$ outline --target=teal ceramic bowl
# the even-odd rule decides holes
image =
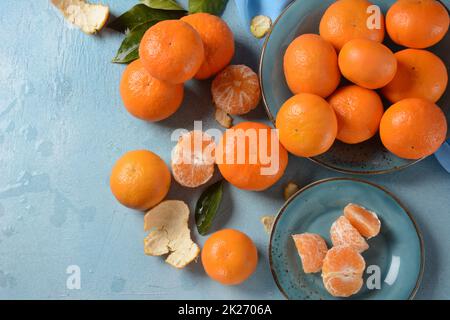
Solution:
[[[261,56],[259,74],[264,103],[270,120],[274,123],[278,111],[284,102],[293,95],[290,91],[286,83],[283,70],[283,59],[285,51],[290,43],[298,36],[305,33],[318,33],[321,16],[333,0],[298,0],[292,2],[277,19],[265,41]],[[349,145],[336,141],[332,148],[326,153],[310,159],[317,163],[340,172],[356,174],[374,174],[391,172],[410,166],[420,160],[408,160],[399,158],[387,151],[382,145],[377,134],[375,137],[366,142],[354,145]],[[450,67],[450,31],[445,38],[437,45],[429,49],[438,55],[446,65]],[[445,113],[450,124],[450,94],[448,90],[438,103]],[[384,14],[395,1],[391,0],[372,0],[373,3],[379,5]],[[395,52],[404,49],[393,44],[386,35],[385,44]],[[442,1],[449,8],[450,0]],[[386,102],[385,107],[390,106]]]
[[[325,290],[320,273],[312,274],[305,274],[291,235],[301,233],[308,232],[320,234],[327,242],[329,249],[331,245],[329,234],[331,225],[342,213],[344,207],[350,202],[359,204],[377,213],[381,222],[381,233],[368,241],[369,249],[362,254],[366,262],[366,270],[364,274],[364,285],[359,293],[346,299],[396,300],[413,298],[419,286],[422,277],[424,265],[424,255],[423,240],[415,222],[408,212],[395,196],[381,187],[366,181],[349,178],[332,178],[313,183],[303,188],[290,198],[277,215],[271,234],[269,249],[269,257],[272,274],[278,287],[286,298],[303,300],[308,299],[320,300],[325,299],[336,299]]]

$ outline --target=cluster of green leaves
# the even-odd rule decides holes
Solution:
[[[139,58],[139,45],[143,36],[148,29],[155,24],[163,20],[178,19],[187,14],[188,12],[174,0],[140,0],[141,3],[136,5],[129,10],[118,17],[108,24],[108,27],[117,31],[125,34],[125,38],[112,62],[117,63],[129,63]],[[189,0],[189,13],[206,12],[211,14],[220,15],[224,9],[228,0]]]

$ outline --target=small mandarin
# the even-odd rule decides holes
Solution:
[[[212,137],[200,131],[192,131],[181,136],[177,144],[172,151],[172,159],[171,164],[173,176],[176,181],[183,186],[193,188],[197,187],[206,183],[211,179],[214,173],[214,158],[215,144]]]
[[[117,160],[112,170],[110,178],[110,187],[112,192],[118,201],[127,207],[143,211],[151,208],[161,202],[168,193],[171,181],[171,177],[169,169],[162,159],[154,153],[146,150],[137,150],[125,153],[121,158]]]
[[[257,74],[250,68],[244,65],[231,65],[220,72],[213,81],[211,89],[214,104],[220,109],[231,115],[241,115],[249,112],[257,107],[261,98],[261,92]]]
[[[337,61],[337,55],[332,45],[319,36],[314,34],[303,34],[295,39],[289,46],[285,52],[283,65],[285,77],[290,90],[295,94],[302,93],[310,93],[318,95],[325,98],[331,94],[337,87],[340,81],[340,74]]]
[[[338,0],[328,7],[321,19],[319,28],[321,36],[332,44],[338,51],[350,40],[361,38],[379,42],[383,42],[385,31],[384,18],[380,12],[379,21],[372,20],[372,16],[376,19],[378,17],[371,8],[375,8],[372,3],[366,0]],[[367,27],[369,22],[373,22],[375,27],[371,28]],[[379,26],[376,26],[377,22],[379,22]]]
[[[139,50],[139,55],[143,65],[150,74],[159,80],[175,84],[183,83],[193,78],[200,69],[204,61],[204,48],[202,40],[197,31],[189,24],[180,20],[165,20],[155,24],[146,31],[140,43]]]
[[[148,121],[159,121],[167,118],[177,111],[181,104],[183,99],[184,91],[183,84],[171,84],[158,80],[150,75],[143,66],[139,58],[127,66],[122,76],[120,84],[120,93],[124,104],[128,112],[137,118]]]
[[[434,0],[398,0],[391,6],[386,15],[386,29],[391,39],[396,43],[403,46],[411,48],[426,48],[432,46],[442,40],[449,28],[449,15],[445,6],[438,1]]]
[[[196,79],[207,79],[214,75],[226,67],[230,62],[233,57],[235,50],[234,35],[224,20],[216,16],[206,13],[195,13],[183,17],[181,20],[191,25],[199,34],[203,42],[205,53],[205,58],[203,63],[195,76]]]
[[[354,85],[339,88],[328,98],[328,102],[334,110],[337,118],[338,128],[337,139],[345,143],[354,144],[365,141],[371,138],[377,133],[384,110],[382,101],[378,94],[374,91]]]
[[[326,100],[316,95],[306,93],[302,93],[292,97],[285,102],[278,112],[276,119],[276,127],[278,130],[280,141],[287,150],[295,155],[302,157],[311,157],[316,156],[325,152],[331,147],[336,137],[338,128],[336,115],[333,109]]]
[[[261,191],[270,187],[278,181],[283,175],[288,163],[288,155],[286,150],[280,143],[275,130],[264,124],[255,122],[242,122],[225,131],[216,149],[216,162],[221,173],[224,178],[233,185],[241,189],[255,191]]]
[[[218,282],[225,285],[237,285],[243,282],[251,276],[256,269],[258,261],[258,256],[257,249],[252,240],[245,234],[237,230],[229,229],[225,229],[216,232],[207,239],[201,252],[201,260],[204,268],[209,277]]]
[[[407,98],[422,98],[434,102],[438,101],[445,92],[448,82],[448,75],[446,66],[440,58],[434,54],[426,50],[410,49],[405,49],[394,54],[397,61],[397,71],[392,81],[382,88],[381,92],[390,102],[394,103]]]
[[[342,48],[339,54],[338,60],[339,66],[343,76],[350,81],[362,87],[370,89],[378,89],[388,84],[395,76],[397,68],[397,61],[393,53],[389,48],[378,42],[365,39],[355,39],[346,43]]]
[[[380,123],[380,135],[383,145],[391,152],[399,157],[409,159],[419,159],[430,155],[437,151],[445,140],[447,135],[447,121],[445,116],[441,109],[431,101],[415,98],[408,98],[400,101],[391,106],[384,114]]]

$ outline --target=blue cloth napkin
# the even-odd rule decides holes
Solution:
[[[235,0],[236,5],[239,13],[245,25],[249,27],[251,22],[252,18],[258,15],[263,15],[268,16],[272,19],[273,23],[279,15],[283,10],[292,0]]]

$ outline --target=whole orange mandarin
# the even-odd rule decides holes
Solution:
[[[340,74],[337,61],[337,55],[332,45],[319,36],[314,34],[305,34],[296,38],[288,47],[284,56],[284,72],[287,83],[290,89],[294,94],[303,93],[312,93],[322,97],[326,97],[332,93],[337,87],[340,81]]]
[[[138,150],[128,152],[118,159],[112,170],[110,178],[110,187],[112,192],[118,201],[125,206],[130,208],[144,211],[156,205],[163,200],[168,193],[171,181],[170,171],[162,159],[154,153],[146,150]]]
[[[397,71],[394,79],[383,88],[381,92],[390,102],[394,103],[407,98],[420,98],[427,99],[433,102],[438,101],[445,91],[448,83],[448,75],[446,66],[438,56],[426,50],[410,49],[405,49],[394,54],[397,60]]]
[[[150,121],[159,121],[169,117],[178,110],[183,100],[184,90],[183,84],[171,84],[158,80],[150,75],[143,66],[139,58],[127,66],[122,76],[120,84],[120,93],[124,104],[128,112],[134,116],[143,120]]]
[[[377,13],[370,9],[376,9],[371,2],[364,0],[338,0],[327,9],[321,19],[319,28],[321,36],[326,40],[332,43],[335,48],[339,51],[348,41],[359,38],[375,41],[381,43],[383,41],[385,32],[384,19],[383,15],[379,11],[379,21],[376,20],[378,11]]]
[[[363,39],[355,39],[346,43],[340,51],[338,59],[339,67],[344,77],[356,84],[365,88],[372,89],[377,89],[386,85],[394,78],[397,68],[397,61],[392,51],[387,47],[380,43],[371,40]]]
[[[390,37],[395,43],[411,48],[426,48],[432,46],[442,40],[449,28],[449,15],[446,8],[439,1],[431,0],[398,0],[389,9],[386,16],[386,28]]]
[[[198,79],[206,79],[214,75],[226,67],[230,62],[233,57],[235,50],[234,35],[224,20],[216,16],[206,13],[195,13],[183,17],[181,20],[191,25],[199,34],[203,42],[205,53],[205,57],[204,62],[195,76]]]
[[[253,122],[243,122],[225,131],[216,149],[216,162],[223,177],[230,183],[238,188],[246,190],[259,191],[267,189],[278,181],[283,175],[288,163],[288,155],[286,150],[279,142],[277,134],[275,130],[264,124]]]
[[[337,123],[337,119],[333,109],[326,100],[316,95],[306,93],[302,93],[292,97],[285,102],[278,112],[276,119],[276,128],[278,129],[280,141],[287,150],[295,155],[303,157],[311,157],[316,156],[325,152],[331,147],[336,137],[338,128]]]
[[[408,98],[400,101],[388,108],[382,118],[380,125],[380,134],[383,145],[391,152],[399,157],[409,159],[419,159],[433,154],[442,144],[445,141],[447,133],[447,123],[445,115],[439,107],[432,102],[424,99],[412,98]]]
[[[352,144],[360,143],[369,139],[377,133],[382,116],[384,112],[382,101],[378,94],[374,91],[354,85],[350,85],[341,88],[334,92],[328,99],[329,104],[333,107],[338,121],[338,128],[337,139],[345,143]]]
[[[214,233],[207,239],[201,253],[201,258],[204,269],[210,278],[225,285],[236,285],[242,283],[252,275],[257,267],[258,259],[257,249],[252,240],[245,234],[237,230],[229,229],[225,229]]]
[[[204,61],[204,48],[202,40],[199,34],[192,26],[185,22],[180,20],[165,20],[158,23],[148,29],[141,40],[139,48],[139,55],[144,66],[151,75],[156,78],[163,81],[176,84],[183,83],[193,78],[200,69]]]

